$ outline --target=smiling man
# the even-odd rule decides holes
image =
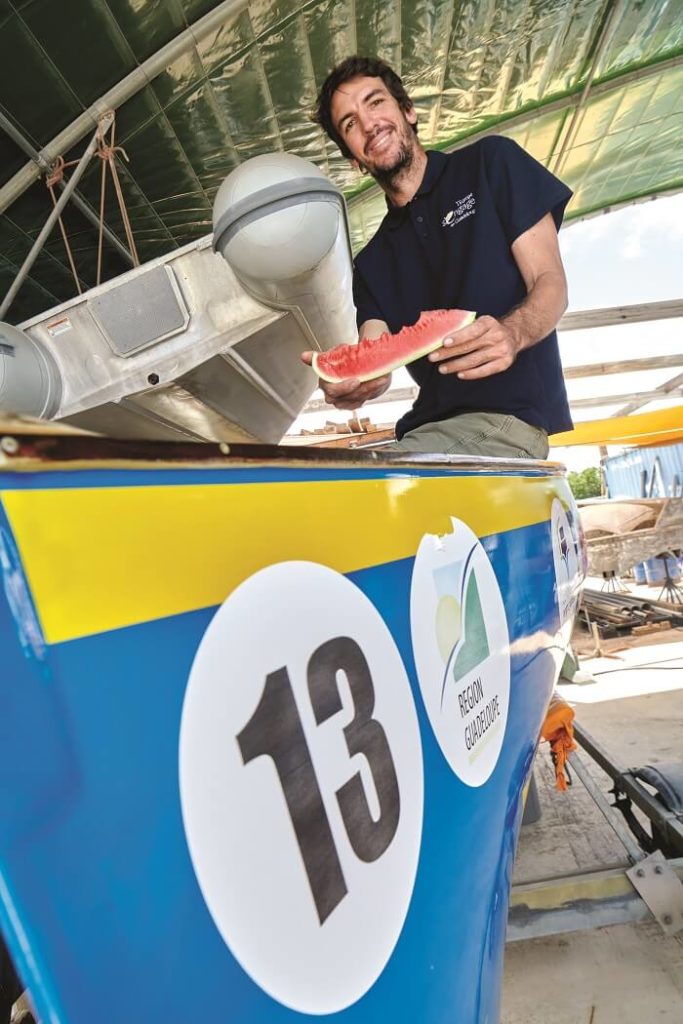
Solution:
[[[417,135],[417,112],[398,75],[381,60],[356,56],[346,59],[329,74],[318,97],[317,120],[346,157],[376,180],[386,195],[387,213],[374,237],[355,259],[353,288],[360,338],[372,338],[414,323],[424,310],[448,308],[475,310],[479,317],[436,351],[407,367],[420,388],[414,407],[397,423],[393,450],[546,458],[548,450],[547,434],[572,429],[555,328],[567,304],[567,288],[556,235],[571,191],[511,140],[491,135],[448,155],[423,149]],[[334,385],[320,382],[327,401],[341,409],[355,409],[389,389],[390,377],[367,382],[350,380]]]

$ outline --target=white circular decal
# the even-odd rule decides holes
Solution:
[[[508,711],[510,680],[509,638],[504,604],[492,566],[477,536],[461,521],[452,518],[453,532],[444,536],[424,535],[415,558],[411,591],[411,632],[418,678],[428,716],[440,747],[452,769],[465,784],[479,787],[489,778],[498,760],[504,737]]]
[[[551,515],[551,526],[552,546],[556,585],[556,596],[560,621],[560,632],[565,642],[569,642],[575,613],[578,605],[582,575],[580,570],[578,544],[575,531],[570,520],[570,514],[556,497],[552,502]]]
[[[406,671],[392,635],[372,602],[349,579],[321,565],[289,561],[261,570],[240,585],[218,610],[201,641],[191,671],[182,714],[179,763],[181,805],[188,846],[201,891],[218,930],[245,972],[274,999],[301,1013],[322,1014],[340,1011],[359,999],[380,976],[401,933],[415,881],[421,838],[423,803],[423,763],[417,715]]]

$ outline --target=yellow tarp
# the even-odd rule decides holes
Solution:
[[[664,444],[683,441],[683,404],[671,408],[619,417],[615,417],[578,423],[574,430],[552,435],[549,439],[550,447],[558,447],[578,445],[631,445],[639,447]]]

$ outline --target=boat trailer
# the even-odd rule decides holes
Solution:
[[[665,763],[634,769],[621,768],[600,743],[578,723],[574,722],[574,738],[583,750],[613,782],[611,804],[594,779],[583,756],[576,751],[569,754],[569,766],[584,786],[624,848],[625,860],[594,871],[582,871],[512,886],[508,921],[507,942],[516,941],[655,918],[665,933],[673,935],[683,930],[683,763]]]

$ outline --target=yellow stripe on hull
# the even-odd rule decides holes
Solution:
[[[271,483],[177,485],[3,491],[1,496],[19,548],[47,643],[52,644],[220,604],[239,583],[266,564],[297,559],[317,561],[344,573],[414,556],[424,532],[450,533],[450,514],[465,520],[479,537],[531,525],[548,519],[552,498],[564,484],[559,477],[396,477],[389,478]]]

